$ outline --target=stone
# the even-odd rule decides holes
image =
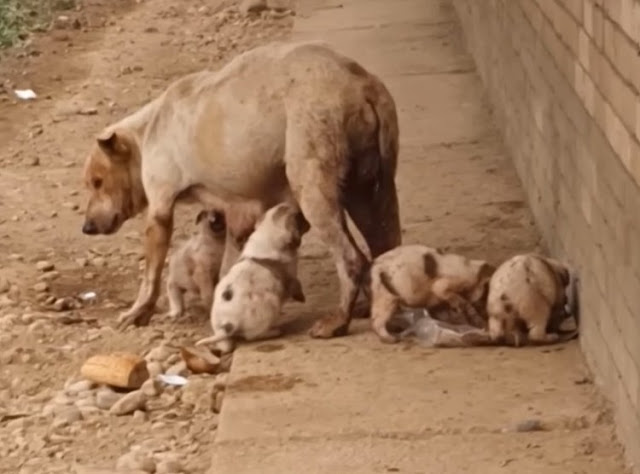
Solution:
[[[58,410],[52,424],[53,428],[59,428],[63,427],[68,426],[78,421],[82,420],[82,414],[79,409],[79,408],[74,405],[70,405]]]
[[[156,466],[156,474],[176,474],[182,472],[183,470],[182,464],[176,459],[169,459],[158,462]]]
[[[162,344],[150,350],[144,358],[149,362],[154,362],[152,361],[160,362],[164,362],[173,354],[173,350],[165,344]]]
[[[155,397],[161,394],[163,390],[163,386],[161,382],[154,378],[150,378],[144,382],[140,390],[148,397]]]
[[[52,271],[55,269],[55,265],[51,262],[45,260],[41,260],[36,263],[36,269],[42,272],[47,272]]]
[[[135,391],[131,392],[124,396],[113,405],[109,410],[111,414],[118,416],[128,415],[131,414],[137,410],[146,410],[147,397],[140,389]]]
[[[168,375],[179,375],[184,376],[188,375],[188,372],[186,364],[184,361],[179,361],[167,369],[165,373]]]
[[[239,6],[240,12],[244,14],[255,13],[259,13],[267,9],[267,0],[242,0]]]
[[[147,364],[147,369],[149,373],[150,378],[154,379],[155,378],[164,371],[163,370],[162,364],[156,361],[152,361]]]
[[[40,281],[33,286],[34,291],[41,293],[47,292],[49,290],[49,286],[47,282],[43,281]]]
[[[137,423],[143,423],[147,421],[147,416],[146,412],[140,410],[136,410],[133,414],[133,421]]]
[[[140,471],[150,473],[155,472],[156,468],[155,462],[152,458],[141,451],[137,450],[136,451],[132,451],[121,456],[116,463],[116,469],[119,471]]]
[[[9,280],[5,277],[0,275],[0,293],[8,293],[11,288],[11,284]]]
[[[65,390],[67,394],[72,395],[79,394],[80,392],[84,392],[91,391],[97,385],[93,382],[88,380],[81,380],[71,384]]]
[[[99,390],[96,395],[96,406],[101,409],[106,410],[110,410],[114,404],[118,402],[123,396],[119,394],[110,389],[105,387],[105,388]]]

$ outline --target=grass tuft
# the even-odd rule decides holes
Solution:
[[[0,48],[14,45],[18,42],[27,38],[29,31],[36,30],[43,31],[47,29],[55,13],[61,11],[75,8],[76,0],[0,0]]]

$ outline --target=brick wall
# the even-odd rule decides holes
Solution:
[[[581,279],[581,345],[595,377],[616,407],[619,435],[626,445],[628,459],[635,464],[635,472],[640,472],[640,147],[640,0],[453,0],[466,36],[467,44],[475,59],[540,230],[551,254],[567,259],[578,269]]]

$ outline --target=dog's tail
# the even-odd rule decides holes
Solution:
[[[196,346],[212,344],[228,339],[234,335],[237,329],[232,323],[228,322],[224,323],[214,335],[204,338],[195,343]]]

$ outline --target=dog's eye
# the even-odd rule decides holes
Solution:
[[[92,181],[92,185],[94,188],[95,189],[99,189],[102,185],[103,182],[102,179],[98,178],[94,178]]]

